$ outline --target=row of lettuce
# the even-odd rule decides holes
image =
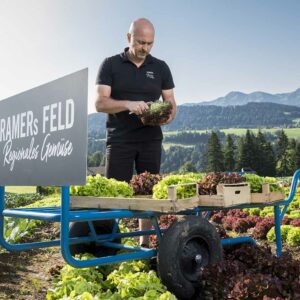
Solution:
[[[147,172],[133,176],[130,184],[112,179],[108,179],[100,175],[87,177],[87,182],[85,186],[71,186],[71,195],[92,196],[119,197],[133,197],[136,195],[151,195],[155,199],[168,199],[168,186],[176,184],[182,184],[199,182],[205,178],[205,174],[201,173],[190,173],[182,175],[169,175],[162,178],[160,175],[154,175]],[[59,205],[59,196],[53,197],[44,197],[38,194],[14,194],[6,193],[5,198],[6,208],[15,207],[31,207],[54,206]],[[40,225],[43,221],[11,218],[5,218],[5,237],[10,242],[18,242],[22,237],[27,236],[33,232],[35,227]],[[277,179],[270,177],[263,177],[253,174],[248,174],[243,177],[251,185],[251,192],[261,192],[262,183],[271,183],[272,190],[284,190],[286,196],[289,192],[289,187],[283,187],[277,184]],[[298,192],[294,199],[287,209],[284,224],[289,225],[292,233],[296,233],[300,228],[300,198]],[[242,210],[247,213],[248,219],[250,223],[256,220],[256,224],[260,221],[251,217],[268,217],[272,221],[274,213],[273,207],[257,207]],[[194,185],[177,187],[177,195],[178,199],[187,198],[195,195],[196,190]],[[224,224],[224,212],[219,212],[219,213]],[[295,238],[292,240],[296,241],[291,244],[300,245]],[[240,231],[234,229],[232,230],[242,234],[245,231]],[[243,218],[244,223],[248,220]],[[229,226],[227,230],[232,228]],[[291,239],[286,240],[291,242]]]
[[[72,300],[96,300],[109,299],[113,300],[126,299],[149,299],[171,300],[177,298],[165,289],[155,272],[149,269],[148,262],[135,261],[102,267],[75,269],[65,264],[59,276],[54,279],[52,287],[47,291],[47,300],[65,299]],[[71,195],[118,197],[131,197],[142,194],[152,194],[154,199],[167,199],[168,195],[167,187],[174,184],[191,183],[198,182],[203,178],[204,174],[191,173],[183,175],[170,175],[163,178],[161,176],[145,174],[138,176],[129,184],[100,176],[88,177],[86,186],[71,186]],[[219,217],[220,222],[227,230],[240,234],[247,231],[253,225],[261,224],[259,228],[264,232],[256,238],[265,238],[273,242],[275,238],[273,211],[272,206],[264,208],[252,208],[241,211],[227,212],[216,212],[212,218],[215,222]],[[292,246],[300,246],[300,198],[298,194],[287,210],[281,232],[283,241]],[[43,225],[42,221],[36,220],[16,219],[6,218],[5,233],[6,239],[11,242],[16,242],[33,233],[37,227]],[[277,183],[275,178],[265,178],[254,175],[246,175],[246,181],[250,183],[252,192],[260,192],[262,184],[266,182]],[[60,202],[59,196],[38,200],[39,196],[34,196],[26,207],[58,206]],[[177,189],[177,194],[179,199],[195,196],[195,186],[184,186]],[[7,198],[8,207],[24,206],[24,202],[20,206],[16,200],[12,201]],[[281,186],[274,184],[272,190],[282,190]],[[90,255],[85,254],[80,259],[91,259]],[[134,244],[133,240],[122,241]],[[287,187],[283,189],[288,194],[289,190]]]

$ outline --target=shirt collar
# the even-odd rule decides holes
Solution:
[[[129,49],[129,47],[126,47],[122,53],[121,52],[120,56],[123,62],[131,62],[128,58],[126,53]],[[148,54],[146,57],[145,62],[144,60],[143,65],[145,65],[153,62],[153,58],[151,54]]]

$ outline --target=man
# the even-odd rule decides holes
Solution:
[[[149,108],[148,103],[157,100],[162,96],[163,100],[171,103],[172,111],[168,120],[162,125],[170,123],[176,116],[176,104],[173,91],[174,85],[171,73],[166,63],[150,55],[154,41],[155,29],[149,20],[141,18],[131,24],[127,37],[129,47],[122,53],[105,59],[100,67],[96,81],[96,111],[107,113],[106,177],[129,182],[132,177],[134,165],[137,173],[139,174],[145,171],[155,174],[159,173],[160,169],[161,155],[162,133],[160,126],[144,126],[138,117]],[[148,226],[143,221],[142,229]]]

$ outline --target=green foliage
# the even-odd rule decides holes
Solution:
[[[231,135],[227,135],[226,141],[224,149],[224,169],[228,171],[232,171],[235,170],[235,155],[236,147],[234,143],[234,141]]]
[[[15,208],[28,205],[37,201],[43,198],[43,196],[37,193],[18,194],[12,193],[5,193],[5,208]]]
[[[193,148],[186,148],[179,146],[171,146],[165,153],[162,157],[161,171],[165,173],[175,172],[179,172],[178,171],[183,164],[187,161],[191,160],[191,155],[193,151]]]
[[[300,210],[292,210],[288,213],[288,217],[292,218],[293,219],[300,219]]]
[[[171,130],[171,131],[187,129],[190,130],[196,130],[211,128],[232,128],[243,127],[249,128],[270,127],[268,128],[277,127],[282,127],[293,126],[293,120],[300,117],[300,108],[271,103],[249,103],[245,105],[227,106],[202,105],[184,106],[179,106],[178,109],[176,119],[171,123],[166,126],[166,130]],[[282,112],[288,112],[285,114]]]
[[[191,162],[193,161],[187,161],[180,167],[179,172],[181,174],[183,174],[191,172],[195,172],[197,171],[193,163]]]
[[[38,186],[37,189],[38,193],[42,194],[43,195],[47,195],[56,194],[60,193],[61,189],[60,187],[56,186]]]
[[[262,191],[262,185],[265,183],[269,183],[270,187],[270,192],[282,192],[284,195],[284,191],[283,187],[281,187],[276,178],[272,177],[262,177],[255,174],[244,174],[243,176],[245,179],[250,185],[251,189],[251,193],[261,193]]]
[[[286,241],[287,237],[288,234],[291,229],[294,228],[292,225],[281,225],[281,239],[284,241]],[[267,240],[271,242],[274,242],[275,240],[275,227],[273,226],[269,231],[267,234]]]
[[[261,210],[261,208],[256,207],[252,208],[244,209],[244,211],[248,211],[250,216],[260,216]]]
[[[217,172],[224,171],[224,157],[221,144],[219,140],[218,136],[216,132],[212,132],[209,138],[207,148],[207,164],[206,168],[207,172]]]
[[[260,215],[261,217],[272,216],[274,215],[274,208],[271,206],[266,206],[268,207],[264,207],[260,212]]]
[[[166,290],[154,271],[149,271],[147,264],[141,261],[131,261],[115,265],[115,270],[109,273],[107,277],[102,273],[100,267],[96,267],[79,269],[66,265],[61,271],[59,277],[55,279],[53,283],[54,287],[48,290],[46,300],[69,299],[78,299],[117,300],[126,299],[165,300],[174,300],[177,298]],[[94,257],[85,254],[80,258],[86,260]]]
[[[255,174],[244,174],[243,177],[245,177],[247,183],[248,182],[250,185],[251,189],[251,193],[261,193],[262,191],[262,185],[264,182],[263,178]]]
[[[71,186],[71,195],[88,196],[92,196],[113,197],[133,197],[133,190],[128,183],[115,180],[116,179],[108,179],[98,174],[95,176],[87,176],[87,182],[85,186]]]
[[[16,243],[26,236],[30,235],[34,230],[36,227],[42,224],[42,221],[38,220],[31,219],[17,218],[5,218],[4,225],[4,236],[7,241],[12,243]],[[58,206],[60,202],[58,198],[47,198],[38,201],[32,204],[25,206],[26,207],[41,207]]]
[[[164,178],[157,184],[153,187],[153,198],[156,199],[167,199],[168,197],[168,186],[178,184],[195,183],[199,181],[203,176],[205,174],[199,173],[187,173],[189,174],[181,175],[171,175],[167,176]],[[177,187],[177,198],[180,199],[194,196],[196,192],[196,185],[190,185],[186,186],[183,186]]]
[[[151,104],[149,104],[149,109],[145,110],[142,115],[139,116],[144,125],[149,125],[153,126],[162,124],[168,120],[170,116],[172,109],[172,105],[170,102],[164,101],[156,101]]]
[[[265,135],[259,130],[256,137],[255,138],[256,149],[255,166],[254,166],[257,173],[262,176],[273,176],[276,174],[275,165],[276,165],[275,158],[275,154],[272,147],[271,143],[266,141]]]
[[[238,161],[238,165],[239,169],[240,169],[244,167],[250,167],[254,170],[256,170],[258,157],[259,153],[257,153],[257,149],[256,138],[252,131],[248,130],[247,131],[245,136],[241,141],[239,147]]]
[[[269,183],[270,187],[270,192],[282,192],[284,195],[284,189],[283,187],[279,185],[278,180],[277,178],[273,177],[265,177],[263,178],[264,182],[265,183]]]
[[[101,163],[103,158],[103,155],[99,150],[95,152],[91,155],[88,155],[87,162],[88,167],[96,167],[100,166]]]
[[[292,246],[300,246],[300,227],[295,227],[291,229],[290,229],[287,236],[287,243]]]

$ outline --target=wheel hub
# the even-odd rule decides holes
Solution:
[[[204,267],[209,264],[209,252],[206,243],[201,238],[195,237],[188,240],[183,247],[182,252],[180,258],[180,264],[184,275],[186,279],[192,282],[197,282],[201,276]]]

